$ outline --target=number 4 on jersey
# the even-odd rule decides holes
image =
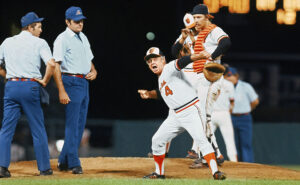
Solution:
[[[171,89],[167,86],[165,88],[165,94],[166,96],[171,95],[173,95],[173,93]]]

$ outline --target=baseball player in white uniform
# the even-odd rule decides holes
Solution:
[[[219,127],[223,137],[226,147],[227,155],[230,161],[238,162],[237,161],[237,153],[234,138],[234,134],[230,113],[232,112],[234,104],[234,87],[233,83],[223,78],[223,82],[221,88],[220,94],[217,100],[214,104],[214,108],[211,116],[212,128],[212,133],[216,131],[217,127]]]
[[[186,80],[185,81],[180,70],[188,64],[199,59],[207,58],[207,52],[201,52],[196,54],[185,56],[178,60],[174,60],[166,64],[165,58],[159,48],[153,47],[147,51],[145,58],[150,69],[154,73],[158,76],[159,89],[162,97],[169,108],[169,115],[152,138],[152,145],[153,157],[155,162],[156,170],[155,172],[144,177],[145,178],[155,179],[158,178],[165,179],[164,170],[164,161],[166,144],[179,134],[186,130],[187,130],[197,144],[206,160],[215,180],[222,180],[226,178],[224,173],[220,172],[217,165],[214,151],[207,139],[202,124],[198,124],[202,121],[199,114],[199,100],[195,91]]]
[[[211,126],[211,117],[213,106],[213,104],[216,100],[219,94],[221,87],[223,77],[215,82],[211,82],[206,79],[203,73],[203,69],[205,64],[210,62],[221,63],[221,57],[229,48],[231,44],[230,40],[227,34],[219,27],[209,21],[214,17],[209,14],[207,6],[203,4],[199,4],[194,7],[191,13],[195,22],[195,29],[197,33],[193,39],[189,38],[184,30],[180,36],[172,47],[172,52],[174,56],[177,56],[184,43],[185,44],[188,44],[192,53],[198,53],[203,52],[207,53],[207,58],[200,60],[194,62],[186,66],[183,70],[185,77],[189,82],[196,90],[199,98],[200,104],[200,109],[203,126],[205,127],[205,131],[207,135],[210,139],[217,153],[217,157],[221,164],[224,160],[224,159],[218,148],[218,146],[214,135],[210,128]],[[194,141],[192,149],[198,153],[200,153],[199,149]]]

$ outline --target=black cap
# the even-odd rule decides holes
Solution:
[[[202,14],[206,15],[209,14],[208,9],[208,7],[204,4],[200,4],[196,5],[193,9],[193,10],[191,14],[193,15],[198,14]]]

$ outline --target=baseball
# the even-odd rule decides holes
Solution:
[[[146,35],[146,38],[149,40],[154,40],[155,36],[156,35],[152,32],[148,32]]]

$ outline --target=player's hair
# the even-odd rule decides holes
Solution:
[[[208,18],[209,22],[210,20],[211,22],[214,17],[212,15],[208,14],[206,15],[204,15]]]
[[[22,31],[28,30],[30,26],[32,28],[33,28],[38,24],[36,23],[32,23],[22,28]]]

